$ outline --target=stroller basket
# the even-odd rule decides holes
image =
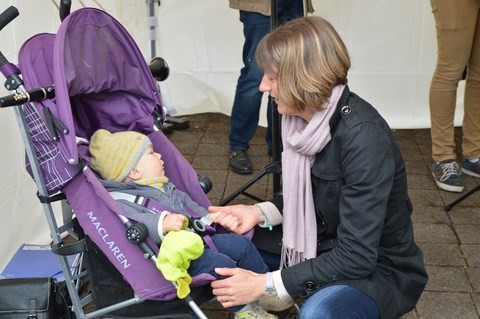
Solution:
[[[89,272],[89,280],[95,283],[92,287],[93,299],[97,308],[104,308],[129,299],[134,293],[131,287],[123,280],[122,276],[108,260],[105,256],[91,240],[87,238],[87,261]],[[170,301],[161,303],[155,301],[147,300],[139,304],[135,304],[125,308],[120,309],[108,314],[117,318],[139,318],[150,317],[154,314],[168,314],[173,319],[173,315],[181,313],[188,313],[190,310],[184,302],[178,299],[174,299]],[[200,304],[213,298],[209,286],[202,286],[192,289],[191,296],[196,302]]]

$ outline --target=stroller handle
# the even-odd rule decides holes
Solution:
[[[0,31],[7,25],[16,18],[19,14],[19,12],[16,7],[12,6],[9,7],[0,14]],[[9,63],[5,57],[0,51],[0,67],[4,65]]]
[[[10,63],[9,62],[4,55],[0,51],[0,72],[7,78],[7,82],[5,83],[5,87],[9,90],[18,88],[23,82],[18,75],[20,72],[17,67]],[[1,30],[12,21],[19,15],[17,8],[13,6],[9,7],[0,14],[0,30]]]
[[[31,102],[35,102],[53,98],[55,96],[54,85],[51,86],[38,88],[22,92],[16,93],[6,96],[0,98],[0,107],[3,107],[20,105]]]
[[[59,13],[61,22],[62,21],[70,14],[71,4],[71,0],[61,0],[60,2]]]
[[[16,7],[12,6],[11,6],[8,8],[0,14],[0,30],[1,30],[20,14]]]

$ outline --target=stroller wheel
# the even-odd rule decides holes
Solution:
[[[129,226],[126,231],[126,235],[128,240],[132,243],[138,245],[144,242],[145,242],[146,239],[148,235],[148,230],[146,226],[142,223],[136,223]]]

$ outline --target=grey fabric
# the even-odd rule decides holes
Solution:
[[[208,214],[208,210],[194,202],[187,194],[177,189],[173,183],[169,182],[164,185],[164,192],[150,186],[136,184],[130,181],[126,183],[122,183],[118,182],[101,180],[103,186],[110,192],[121,192],[145,197],[154,200],[162,205],[170,208],[168,212],[179,213],[185,215],[189,215],[185,206],[191,209],[200,216],[204,217]],[[158,244],[161,242],[157,227],[160,215],[154,213],[145,207],[127,200],[117,200],[125,211],[128,218],[145,224],[154,241]]]

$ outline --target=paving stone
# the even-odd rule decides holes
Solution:
[[[419,302],[416,307],[420,318],[425,319],[476,319],[478,316],[474,303],[469,293],[436,292],[427,292],[429,291],[423,293]]]
[[[415,189],[415,191],[410,191],[409,194],[411,200],[414,206],[418,205],[431,206],[439,206],[443,208],[444,204],[443,202],[439,202],[439,200],[443,200],[442,199],[439,194],[438,190],[432,189]]]
[[[462,251],[457,244],[433,243],[427,243],[423,242],[418,244],[424,254],[425,265],[447,266],[458,267],[463,267],[467,265],[466,262],[465,257],[462,253]]]
[[[444,292],[473,292],[471,284],[467,275],[466,268],[464,267],[454,267],[432,266],[427,266],[427,272],[429,277],[426,289],[427,291]]]
[[[222,144],[227,146],[228,148],[228,134],[220,134],[218,133],[214,135],[204,135],[202,138],[201,143],[210,144]]]
[[[454,209],[448,212],[448,214],[450,218],[454,224],[480,225],[480,211],[479,207],[455,207]]]
[[[243,185],[250,182],[253,178],[256,178],[258,174],[259,174],[263,171],[257,170],[252,174],[246,175],[242,175],[234,173],[229,174],[227,180],[228,183],[234,185]],[[255,184],[259,184],[265,187],[267,185],[268,179],[263,177],[265,177],[268,175],[264,175],[264,176],[258,179],[255,183]]]
[[[457,234],[460,239],[460,243],[463,244],[480,244],[480,238],[479,225],[477,224],[470,225],[460,224],[461,225],[454,224],[453,226]]]
[[[480,190],[476,192],[462,200],[461,201],[461,196],[465,194],[479,184],[473,177],[467,177],[466,175],[462,175],[462,179],[465,185],[464,193],[454,193],[443,191],[440,192],[445,204],[453,205],[452,203],[458,200],[460,202],[454,206],[453,211],[461,207],[476,207],[480,206]]]
[[[460,247],[461,251],[462,250],[464,258],[465,258],[466,262],[469,267],[480,267],[480,244],[464,244],[460,245]]]
[[[475,305],[476,310],[477,308],[477,314],[480,310],[480,294],[478,293],[472,293],[471,296],[473,301]],[[472,318],[476,318],[478,317],[474,317]]]
[[[197,169],[228,169],[229,163],[228,159],[226,157],[222,156],[195,156],[194,160],[193,161],[193,166]]]
[[[451,225],[447,224],[442,224],[420,223],[416,223],[414,226],[414,232],[415,238],[417,242],[425,242],[438,243],[440,242],[452,244],[458,244],[458,240],[453,230]]]
[[[417,174],[424,175],[426,171],[426,165],[425,161],[421,158],[417,160],[407,159],[405,159],[405,165],[410,175],[411,174]]]
[[[418,204],[413,206],[412,220],[414,224],[428,223],[435,224],[450,224],[450,220],[449,215],[445,212],[443,208],[439,206],[432,206],[418,205]]]
[[[425,189],[437,190],[437,187],[432,176],[430,175],[409,173],[407,176],[408,185],[410,190]],[[423,170],[425,170],[424,167]]]
[[[480,268],[476,267],[468,267],[470,268],[466,268],[467,273],[471,284],[473,288],[474,292],[479,293],[480,291]]]
[[[198,148],[198,152],[197,150],[196,155],[207,156],[216,156],[220,155],[224,156],[224,154],[228,153],[229,149],[227,145],[223,144],[212,144],[202,143],[200,148],[199,146]]]

